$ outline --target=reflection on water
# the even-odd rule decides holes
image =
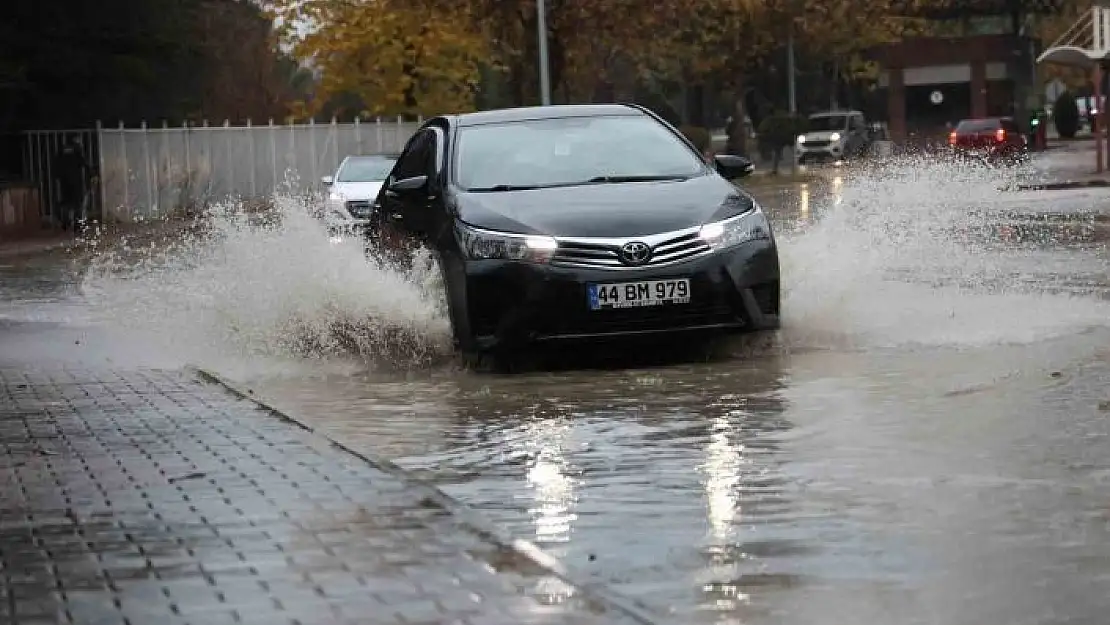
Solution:
[[[528,510],[535,526],[535,541],[541,544],[569,541],[573,522],[576,518],[574,513],[575,497],[575,480],[568,475],[568,467],[564,455],[565,440],[572,434],[573,425],[560,419],[547,419],[532,422],[525,427],[529,454],[534,458],[528,470],[526,480],[532,490],[533,506]]]
[[[714,418],[710,438],[706,447],[706,460],[701,469],[705,475],[704,485],[706,493],[708,518],[711,529],[713,542],[726,544],[732,539],[734,532],[734,522],[737,512],[737,487],[740,480],[740,466],[743,461],[743,443],[734,443],[729,439],[734,430],[729,413]]]
[[[737,524],[741,522],[740,497],[741,465],[746,462],[743,442],[731,440],[736,431],[733,419],[741,413],[737,410],[725,413],[714,418],[709,440],[706,446],[706,459],[702,468],[710,532],[708,548],[710,570],[728,566],[733,548],[740,540]],[[715,621],[720,624],[735,622],[727,615],[750,602],[750,596],[730,582],[711,582],[703,585],[702,590],[711,601],[709,608],[721,612],[723,620]]]

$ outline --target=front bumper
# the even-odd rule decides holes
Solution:
[[[478,348],[487,349],[532,343],[654,336],[678,333],[708,333],[737,332],[776,328],[779,324],[779,260],[773,240],[757,240],[669,266],[632,270],[582,269],[495,260],[469,261],[465,267],[466,309]],[[587,284],[663,279],[689,278],[691,291],[689,303],[594,311],[588,308]]]
[[[795,151],[797,160],[801,163],[809,161],[833,161],[840,160],[844,158],[843,146],[841,142],[817,141],[814,141],[803,144],[795,144]]]

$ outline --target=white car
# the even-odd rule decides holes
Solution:
[[[352,155],[345,158],[340,164],[334,176],[324,176],[321,181],[329,189],[326,218],[330,226],[342,229],[369,225],[374,209],[374,203],[381,188],[397,160],[396,155]]]
[[[866,153],[870,142],[869,128],[862,113],[858,111],[830,111],[810,115],[808,119],[808,131],[796,138],[795,154],[798,164],[803,165],[813,161],[839,161]]]

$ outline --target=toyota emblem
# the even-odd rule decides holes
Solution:
[[[620,259],[624,264],[633,266],[642,265],[648,261],[651,255],[651,248],[648,244],[641,242],[628,242],[620,248],[619,255]]]

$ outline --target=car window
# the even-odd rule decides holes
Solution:
[[[1019,133],[1019,129],[1016,123],[1011,120],[1003,120],[1001,123],[1002,128],[1004,128],[1007,133]]]
[[[425,128],[412,137],[399,159],[393,173],[395,181],[422,175],[431,175],[433,171],[432,166],[434,162],[435,148],[435,131],[429,128]]]
[[[957,126],[955,131],[959,134],[989,132],[997,130],[1000,126],[1000,120],[996,119],[980,119],[976,120],[962,120]]]
[[[863,117],[858,115],[856,115],[851,117],[850,123],[853,130],[861,130],[865,128],[865,123]]]
[[[460,128],[453,162],[455,183],[466,189],[488,189],[499,186],[548,186],[578,184],[604,177],[693,177],[708,172],[704,160],[668,128],[646,115],[629,115],[546,119],[478,125]]]
[[[397,159],[378,157],[376,158],[350,158],[343,164],[338,173],[337,180],[341,182],[374,182],[386,180]]]
[[[811,117],[808,119],[808,131],[814,132],[841,131],[845,129],[847,125],[847,118],[843,115],[820,115]]]

